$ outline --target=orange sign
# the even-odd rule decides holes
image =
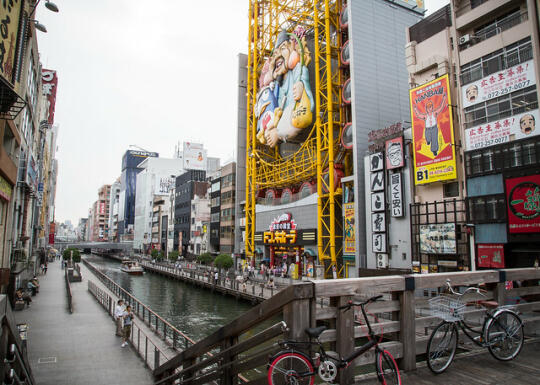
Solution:
[[[450,108],[451,100],[448,75],[445,75],[416,88],[410,90],[411,116],[413,136],[413,145],[415,180],[416,185],[424,184],[457,178],[452,115]]]

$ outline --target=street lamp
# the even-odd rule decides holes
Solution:
[[[48,0],[46,0],[45,7],[51,11],[56,13],[60,11],[59,10],[58,6],[54,3]],[[47,33],[47,30],[45,26],[37,21],[38,20],[31,20],[29,21],[34,22],[35,26],[36,29],[44,33]],[[32,17],[37,7],[41,0],[37,0],[37,1],[33,7],[29,15],[29,18]]]

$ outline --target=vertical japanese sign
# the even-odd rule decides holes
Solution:
[[[372,221],[371,225],[372,235],[372,249],[374,253],[386,253],[386,226],[385,199],[384,156],[382,152],[378,152],[370,155],[370,180]]]
[[[508,225],[510,233],[540,233],[540,175],[532,175],[530,176],[520,177],[516,178],[506,179],[506,187],[508,211]]]
[[[402,182],[402,176],[401,172],[390,174],[390,183],[391,205],[390,203],[391,211],[391,217],[403,217],[403,205]]]
[[[495,268],[505,268],[504,257],[504,244],[478,244],[477,247],[478,263],[478,267]]]
[[[16,57],[16,51],[18,38],[19,26],[21,12],[23,0],[2,0],[0,3],[0,75],[11,84],[13,84],[14,70],[14,65]]]
[[[42,69],[42,74],[43,94],[46,98],[47,102],[47,106],[46,108],[48,113],[47,117],[47,121],[50,126],[54,123],[54,119],[56,96],[56,92],[58,80],[55,70]]]
[[[415,180],[416,185],[425,184],[439,181],[455,179],[457,176],[456,165],[452,116],[450,109],[451,101],[448,75],[444,75],[419,87],[410,90],[411,116],[413,136],[413,145]]]
[[[344,203],[343,206],[344,233],[343,254],[348,255],[355,255],[355,216],[354,203]]]

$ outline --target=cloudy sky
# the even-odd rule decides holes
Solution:
[[[122,154],[133,144],[148,150],[159,152],[161,157],[172,157],[176,142],[191,141],[204,143],[209,155],[222,158],[222,162],[235,156],[237,92],[237,54],[247,51],[248,13],[248,0],[209,0],[202,2],[170,0],[96,0],[88,1],[54,0],[61,13],[51,13],[40,3],[35,17],[48,28],[48,34],[38,33],[39,48],[44,68],[57,70],[59,80],[56,101],[55,123],[59,125],[58,152],[59,167],[56,201],[56,221],[69,219],[76,225],[80,217],[86,217],[90,206],[97,198],[97,189],[104,184],[110,184],[120,175]],[[427,11],[437,10],[450,0],[425,0]]]

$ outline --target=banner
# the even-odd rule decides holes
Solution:
[[[203,147],[203,144],[187,142],[183,142],[183,168],[186,170],[206,170],[207,166],[207,158],[206,151]]]
[[[410,90],[411,116],[413,136],[413,145],[415,180],[416,185],[431,183],[438,181],[451,180],[457,177],[452,116],[450,109],[451,102],[448,75],[444,75],[419,87]]]
[[[535,136],[540,134],[540,130],[536,130],[535,126],[540,117],[539,110],[527,111],[517,115],[481,125],[465,130],[465,141],[466,151],[479,149],[530,137]]]
[[[487,76],[472,83],[466,85],[461,88],[463,109],[467,107],[493,99],[536,84],[535,69],[534,60],[528,61]]]
[[[478,267],[493,268],[504,268],[504,244],[477,244],[477,251],[478,259],[477,263]]]
[[[157,177],[156,175],[156,182],[154,188],[154,195],[168,195],[170,192],[175,186],[175,180],[177,180],[173,177]]]
[[[420,225],[420,252],[427,254],[456,254],[457,251],[456,246],[456,238],[455,223],[444,223],[440,224]]]
[[[7,1],[5,0],[0,3],[0,75],[11,84],[13,84],[14,72],[14,68],[16,57],[16,53],[18,38],[20,17],[23,0],[13,0]]]
[[[355,255],[355,214],[354,203],[344,203],[343,206],[343,217],[344,223],[343,227],[344,231],[343,254],[350,255]]]
[[[56,71],[44,69],[43,68],[42,73],[43,94],[47,100],[47,106],[46,108],[48,112],[47,119],[48,124],[52,125],[54,122],[54,117],[56,98],[56,92],[58,80],[56,73]]]
[[[506,188],[508,212],[508,225],[510,233],[540,233],[540,175],[532,175],[530,176],[506,179]]]

